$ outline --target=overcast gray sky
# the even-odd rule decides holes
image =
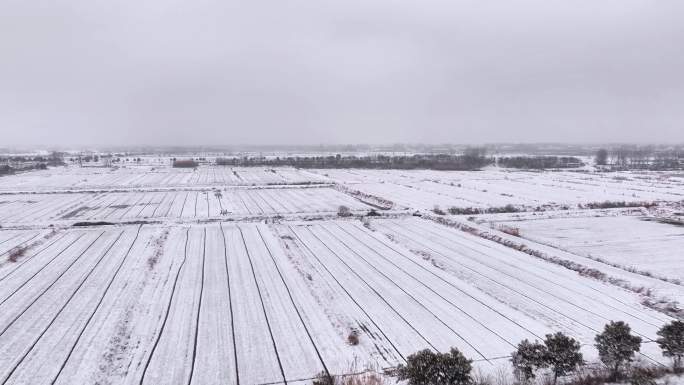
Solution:
[[[684,142],[684,0],[412,0],[297,0],[275,1],[251,0],[0,0],[0,145],[253,144],[382,143],[407,142],[454,143],[570,141],[575,142],[619,141]]]

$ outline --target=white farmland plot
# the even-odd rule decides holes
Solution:
[[[0,358],[0,381],[7,384],[76,383],[222,383],[278,383],[309,379],[325,369],[338,373],[346,371],[355,358],[387,357],[380,362],[385,366],[396,363],[396,354],[392,351],[377,353],[378,346],[368,341],[355,348],[345,343],[349,329],[337,329],[307,291],[299,290],[304,284],[271,231],[264,225],[213,225],[188,227],[126,226],[106,229],[69,230],[59,234],[57,240],[40,253],[29,253],[15,265],[0,267],[0,342],[3,348]]]
[[[450,207],[500,207],[509,204],[534,208],[541,206],[560,207],[607,201],[645,202],[658,201],[684,201],[684,180],[675,174],[659,173],[645,173],[535,172],[490,170],[474,172],[414,170],[317,170],[321,176],[344,183],[356,190],[388,199],[403,207],[428,210],[438,206],[444,210]]]
[[[16,175],[6,178],[0,178],[0,191],[45,191],[90,190],[128,188],[181,188],[186,187],[274,185],[321,183],[327,179],[312,173],[285,167],[272,169],[254,167],[249,168],[214,166],[201,166],[196,169],[180,169],[165,167],[136,166],[123,168],[106,168],[66,166]]]
[[[643,306],[638,296],[610,285],[579,276],[573,271],[532,258],[523,253],[463,232],[422,220],[398,220],[394,221],[374,221],[376,230],[424,256],[424,264],[437,266],[444,274],[462,280],[490,297],[508,305],[518,313],[524,314],[555,330],[561,330],[576,337],[584,344],[593,344],[593,337],[609,320],[624,320],[631,325],[635,333],[641,336],[647,343],[642,351],[650,359],[658,360],[657,346],[651,342],[657,337],[655,333],[669,317]]]
[[[189,190],[148,191],[94,193],[13,194],[5,195],[5,201],[0,203],[0,223],[5,224],[27,223],[32,224],[60,220],[105,220],[112,221],[150,218],[189,219],[218,218],[228,216],[253,216],[258,215],[336,213],[340,205],[344,205],[353,210],[368,210],[370,207],[347,195],[328,187],[296,187],[294,188],[229,188],[203,191]]]
[[[501,206],[509,203],[527,206],[583,203],[606,200],[682,200],[683,179],[664,173],[551,173],[488,171],[474,173],[427,171],[263,169],[202,166],[195,170],[145,166],[115,169],[67,167],[0,177],[0,343],[0,384],[161,384],[256,384],[305,383],[324,370],[339,375],[371,365],[378,369],[396,366],[419,349],[445,351],[454,346],[474,360],[477,367],[489,373],[509,366],[507,357],[521,339],[542,339],[548,332],[563,331],[579,339],[589,360],[596,357],[592,338],[609,320],[625,320],[644,341],[642,359],[665,362],[653,341],[657,329],[672,318],[643,306],[638,295],[484,239],[424,219],[405,217],[396,211],[364,225],[356,219],[330,220],[342,204],[358,214],[366,214],[371,207],[340,191],[364,191],[412,209]],[[593,224],[593,218],[575,218],[572,226],[542,220],[514,222],[524,235],[569,251],[524,240],[536,248],[584,264],[676,299],[682,296],[681,285],[637,274],[581,256],[586,251],[617,264],[629,256],[627,267],[646,268],[645,262],[657,261],[658,271],[680,276],[678,259],[667,252],[681,249],[679,227],[618,217]],[[105,221],[119,225],[65,228],[76,221]],[[267,218],[270,224],[241,221]],[[352,334],[358,335],[358,344],[348,343]],[[339,191],[328,184],[341,183]],[[580,222],[593,230],[579,229]]]
[[[421,348],[445,351],[455,345],[485,371],[507,365],[507,356],[521,339],[539,339],[551,331],[562,330],[582,340],[590,357],[592,337],[609,320],[626,320],[647,342],[643,349],[644,358],[663,361],[651,340],[668,317],[642,306],[635,295],[533,259],[524,254],[421,219],[401,220],[373,220],[370,230],[357,221],[292,222],[267,226],[263,224],[160,225],[124,226],[62,230],[27,251],[17,262],[0,265],[0,381],[7,384],[92,383],[150,384],[279,383],[308,380],[325,369],[333,373],[347,373],[355,362],[383,368],[394,366]],[[15,243],[46,233],[33,231],[0,231],[0,240]],[[350,345],[346,340],[351,332],[359,334],[359,345]]]
[[[652,221],[647,221],[640,217],[630,216],[610,216],[612,217],[542,219],[510,222],[503,222],[509,226],[519,228],[522,237],[559,248],[586,257],[603,260],[626,269],[633,269],[662,277],[684,281],[684,264],[682,258],[684,247],[684,227]]]

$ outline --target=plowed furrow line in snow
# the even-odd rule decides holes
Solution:
[[[49,248],[53,245],[67,236],[66,232],[59,237],[54,240],[47,245],[42,248],[34,253],[33,253],[28,256],[22,258],[21,261],[9,265],[14,268],[12,268],[1,277],[0,278],[0,283],[6,278],[12,274],[24,264],[33,258],[41,254],[45,250]]]
[[[274,196],[273,192],[268,189],[263,190],[259,193],[266,197],[270,200],[268,201],[273,202],[272,208],[274,204],[281,207],[281,209],[274,209],[274,213],[290,213],[293,211],[284,205],[283,200],[284,202],[285,198],[282,194],[282,190],[275,194],[280,196]]]
[[[467,256],[466,253],[460,253],[449,245],[437,240],[430,240],[441,245],[449,250],[491,270],[495,272],[531,287],[572,306],[602,319],[607,322],[612,320],[611,318],[589,309],[588,307],[580,305],[561,296],[555,294],[548,290],[533,284],[526,280],[523,280],[518,276],[513,275],[506,272],[501,268],[494,266],[479,259]],[[457,241],[452,238],[448,238],[457,245],[471,251],[486,257],[492,257],[470,246]],[[646,321],[628,312],[613,307],[613,309],[656,328],[659,326]],[[513,268],[519,270],[524,275],[534,275],[530,272],[512,265]],[[648,341],[653,340],[635,330],[635,333],[640,335]],[[553,286],[561,286],[551,280],[545,280]],[[590,297],[586,296],[587,300],[599,302]],[[428,229],[423,229],[433,234],[436,233]],[[415,231],[408,229],[407,230],[417,235]],[[605,306],[607,304],[600,304]],[[437,236],[441,238],[438,234]]]
[[[243,206],[246,210],[249,215],[253,214],[252,210],[247,206],[239,190],[235,190],[235,195],[238,196],[239,199]]]
[[[468,312],[462,307],[448,299],[428,285],[422,280],[415,275],[410,273],[396,264],[360,239],[349,232],[337,223],[334,223],[338,228],[364,247],[384,260],[395,268],[427,289],[433,294],[437,296],[449,304],[458,311],[477,324],[488,331],[502,341],[510,346],[515,348],[516,346],[514,342],[510,341]],[[540,338],[540,337],[525,328],[525,330],[534,336]],[[354,252],[361,258],[366,259],[359,253]],[[334,236],[332,232],[324,227],[323,228]],[[339,240],[337,236],[334,237]]]
[[[140,194],[139,198],[123,212],[119,217],[119,219],[122,219],[126,217],[131,210],[135,207],[137,207],[140,202],[141,201],[145,198],[146,194],[147,193],[140,193]]]
[[[200,322],[200,318],[204,296],[205,273],[206,251],[206,246],[207,230],[205,226],[204,230],[203,241],[203,249],[202,256],[200,288],[199,301],[199,306],[198,304],[195,320],[195,327],[193,339],[193,346],[190,367],[190,372],[189,377],[187,383],[189,385],[192,383],[193,375],[195,370],[199,330]]]
[[[131,198],[131,193],[111,193],[117,196],[114,201],[102,210],[100,210],[97,214],[92,216],[91,218],[97,220],[97,219],[102,220],[109,218],[111,215],[119,210],[116,206],[126,205]]]
[[[326,271],[329,275],[345,293],[349,298],[359,309],[374,326],[382,335],[385,340],[389,343],[402,360],[406,361],[405,357],[383,330],[364,308],[344,286],[328,268],[301,238],[299,234],[294,230],[292,226],[287,226],[290,231],[304,248],[308,251],[309,255],[313,257]]]
[[[259,197],[267,206],[271,208],[272,212],[271,210],[272,213],[277,213],[281,211],[277,209],[268,201],[268,200],[264,198],[261,191],[257,190],[254,190],[253,193]]]
[[[136,218],[140,217],[140,215],[147,207],[152,201],[154,198],[155,193],[151,193],[152,196],[150,198],[147,202],[138,212],[135,216]]]
[[[11,250],[18,245],[22,244],[26,239],[26,237],[31,235],[31,232],[27,231],[20,231],[18,234],[2,243],[5,243],[11,241],[15,241],[6,244],[2,246],[3,251],[2,254],[3,254]],[[19,239],[17,241],[17,238],[21,238]]]
[[[86,234],[80,234],[79,236],[54,256],[43,266],[25,280],[15,289],[0,302],[0,307],[7,301],[14,296],[17,292],[23,288],[30,282],[40,273],[42,272],[68,249],[75,243],[82,238]],[[102,232],[88,247],[92,246],[99,237],[101,237],[104,232]],[[3,279],[9,277],[16,269],[11,272],[3,277]],[[79,256],[79,257],[88,250],[86,248]],[[72,263],[69,267],[79,258],[77,257]],[[64,274],[65,270],[60,275]]]
[[[209,218],[211,214],[210,209],[209,194],[208,190],[206,193],[205,191],[205,197],[207,209],[207,218]]]
[[[106,202],[107,202],[105,206],[94,211],[89,214],[85,219],[90,220],[97,217],[110,208],[120,197],[118,193],[109,193],[106,198],[107,198]]]
[[[258,209],[260,213],[261,214],[265,214],[268,212],[262,207],[264,206],[260,205],[256,198],[253,196],[255,195],[254,191],[247,189],[249,190],[245,190],[246,195],[248,199],[254,203],[254,204]]]
[[[182,207],[181,208],[178,218],[182,218],[183,213],[187,200],[188,196],[190,193],[191,192],[186,192],[185,198],[184,198]]]
[[[8,242],[17,237],[18,237],[24,233],[22,232],[17,232],[16,234],[12,235],[8,236],[8,238],[3,240],[4,241],[0,241],[0,245],[4,244],[4,243]]]
[[[22,234],[22,232],[21,231],[13,230],[4,230],[0,229],[0,245],[11,240],[13,239],[11,238],[15,238]]]
[[[166,198],[168,194],[168,192],[165,192],[158,204],[157,204],[150,217],[153,218],[155,217],[157,211],[162,204]]]
[[[141,198],[141,195],[145,195],[143,193],[135,192],[130,192],[126,194],[126,198],[118,204],[119,207],[115,207],[110,210],[104,217],[104,219],[115,218],[121,219],[128,211],[138,203]]]
[[[416,240],[420,235],[413,234],[409,235],[403,234],[394,228],[393,232],[403,237],[409,237],[415,243],[434,253],[443,257],[448,260],[457,264],[459,268],[465,269],[493,283],[519,295],[549,310],[555,314],[557,314],[593,332],[598,333],[601,331],[576,319],[528,295],[523,292],[490,277],[489,276],[463,264],[459,264],[450,257],[434,249],[425,243]]]
[[[279,192],[283,200],[287,201],[291,208],[288,212],[304,212],[311,211],[306,208],[311,206],[311,201],[308,205],[300,199],[299,194],[295,192],[296,190],[285,189]]]
[[[222,202],[221,197],[215,194],[213,194],[215,199],[216,199],[219,205],[219,216],[222,211],[223,213],[223,206]],[[220,193],[220,190],[219,191]]]
[[[233,331],[233,321],[231,313],[232,306],[226,266],[226,247],[220,234],[221,230],[220,226],[210,226],[206,229],[204,280],[203,290],[200,297],[201,303],[199,315],[197,319],[196,352],[191,377],[191,383],[200,385],[209,384],[237,384],[235,338]]]
[[[240,382],[247,384],[280,381],[284,378],[278,358],[274,349],[272,336],[262,308],[257,300],[259,294],[247,253],[244,242],[236,226],[224,227],[228,250],[228,257],[227,261],[230,277],[231,292],[235,332],[232,337],[235,339],[236,351],[240,364],[239,369]]]
[[[284,371],[281,359],[278,350],[274,337],[270,321],[267,314],[266,309],[260,287],[256,275],[249,250],[246,243],[244,235],[242,230],[239,226],[238,229],[251,269],[252,274],[260,301],[264,317],[266,322],[273,347],[280,370],[282,377],[284,383],[287,384],[287,380]]]
[[[412,330],[422,339],[435,351],[439,352],[439,349],[435,347],[432,343],[407,320],[390,302],[371,285],[357,272],[342,259],[337,252],[336,252],[326,243],[319,238],[308,226],[307,229],[312,236],[321,244],[347,268],[355,276],[367,287],[393,312]]]
[[[289,287],[286,282],[277,264],[275,259],[262,234],[258,226],[257,225],[256,229],[259,236],[271,259],[286,290],[291,303],[293,307],[296,312],[299,319],[321,363],[326,374],[329,374],[328,368],[325,363],[318,348],[315,343],[309,330],[295,302]]]
[[[135,237],[131,243],[116,269],[104,289],[95,307],[81,329],[63,361],[57,373],[51,382],[51,384],[55,384],[55,383],[59,377],[74,351],[85,331],[88,327],[93,318],[102,305],[104,299],[129,255],[139,236],[142,225],[140,225],[137,230]]]
[[[29,204],[25,201],[23,201],[21,206],[14,208],[8,216],[4,218],[4,221],[9,222],[14,222],[23,220],[28,222],[36,217],[43,219],[46,212],[48,213],[57,211],[62,207],[67,205],[72,201],[67,199],[67,202],[58,203],[56,208],[53,203],[55,200],[59,200],[62,196],[38,196],[43,197],[37,204],[26,207]]]
[[[164,217],[168,217],[169,214],[172,208],[174,203],[175,203],[176,199],[179,194],[178,192],[174,192],[173,195],[172,201],[171,202],[168,206],[168,208],[164,214]]]
[[[143,379],[146,383],[156,384],[160,382],[178,384],[187,384],[190,379],[194,357],[196,353],[194,343],[198,329],[197,319],[204,282],[202,280],[204,258],[203,256],[204,231],[200,228],[190,227],[187,257],[179,278],[166,323],[149,365],[146,370]]]
[[[563,317],[595,333],[599,333],[600,331],[594,327],[578,320],[577,317],[573,317],[538,300],[533,298],[519,290],[515,289],[508,285],[504,284],[497,280],[492,278],[487,275],[467,266],[463,264],[460,264],[451,257],[444,254],[434,249],[422,242],[415,240],[422,236],[416,232],[412,235],[403,234],[395,229],[394,232],[402,236],[410,239],[414,242],[431,251],[453,262],[458,264],[459,267],[466,269],[474,273],[527,299],[538,304],[554,313]],[[652,361],[661,365],[658,361],[642,353],[639,354]],[[594,314],[594,313],[585,308],[576,305],[574,306],[590,314]],[[650,341],[651,339],[636,331],[634,333],[641,335],[646,341]],[[552,296],[553,295],[539,288],[535,288],[540,292]],[[515,280],[519,281],[525,284],[525,282],[515,277],[511,276]],[[558,297],[554,297],[564,302],[569,303],[568,301]],[[455,252],[447,247],[446,248],[453,252]],[[534,288],[534,286],[530,285],[529,286]]]
[[[46,209],[46,204],[52,197],[48,197],[41,200],[37,203],[32,205],[26,200],[20,200],[9,206],[4,207],[2,211],[3,216],[2,217],[2,222],[15,222],[15,218],[18,218],[26,220],[30,218],[33,213],[40,212]],[[51,206],[47,205],[47,209]]]
[[[6,374],[2,374],[2,385],[6,384],[16,370],[40,340],[55,322],[55,321],[64,310],[91,275],[96,268],[124,233],[123,230],[107,248],[94,265],[87,272],[84,278],[79,283],[73,292],[69,296],[66,301],[52,318],[48,324],[30,344],[24,352],[20,354],[19,358],[9,370]],[[1,337],[17,320],[22,315],[40,299],[53,285],[58,280],[56,280],[47,288],[23,311],[16,317],[0,332]],[[90,248],[91,244],[81,255],[85,254]],[[93,243],[99,239],[98,237]],[[74,266],[73,264],[68,267]],[[79,259],[77,258],[74,262]]]
[[[235,327],[232,296],[230,276],[228,264],[228,257],[226,240],[224,231],[221,223],[219,221],[219,226],[222,237],[224,254],[224,262],[227,285],[228,291],[229,309],[231,321],[230,324],[234,359],[236,382],[237,385],[240,383],[237,350],[235,336]]]
[[[645,320],[639,316],[636,315],[619,308],[597,298],[591,297],[586,294],[564,285],[556,281],[552,280],[528,270],[522,270],[519,266],[503,261],[501,263],[520,271],[527,275],[533,276],[550,284],[559,287],[575,294],[600,303],[600,304],[639,320],[655,327],[659,327],[658,324]],[[448,238],[456,244],[462,247],[466,248],[484,256],[490,256],[490,255],[469,246],[459,241],[452,237]],[[623,304],[629,307],[633,310],[639,310],[613,297],[608,293],[599,291],[599,290],[588,285],[581,285],[590,288],[601,294],[601,296],[610,298]],[[477,244],[495,252],[491,256],[496,257],[497,250],[492,246],[486,244],[478,239],[476,239]],[[432,230],[426,226],[421,226],[421,229],[433,234],[438,237],[441,237],[445,235]],[[510,250],[505,250],[505,252],[510,253]],[[653,318],[657,321],[663,321]],[[492,265],[485,264],[490,267]]]
[[[185,243],[183,260],[181,262],[176,272],[172,289],[166,308],[160,330],[155,339],[150,353],[144,364],[139,384],[143,384],[149,366],[153,358],[161,337],[164,332],[168,319],[175,294],[178,287],[179,278],[180,274],[184,267],[187,260],[190,227],[186,231]]]
[[[365,262],[365,264],[412,300],[417,305],[425,311],[455,335],[458,339],[462,341],[483,359],[488,361],[488,358],[477,348],[460,333],[457,331],[448,323],[414,296],[386,274],[381,271],[342,240],[338,238],[323,226],[317,226],[327,232],[334,239],[352,253]],[[344,260],[341,257],[340,259],[350,270],[354,271],[354,269]],[[368,286],[367,281],[363,280]],[[339,257],[339,253],[335,255]]]
[[[98,201],[105,194],[101,193],[95,193],[93,194],[76,194],[76,198],[69,200],[66,204],[56,207],[52,212],[52,219],[63,219],[62,217],[77,208],[77,207],[88,206],[94,202]]]
[[[518,327],[533,336],[543,341],[543,337],[511,318],[501,312],[478,298],[460,288],[456,285],[432,271],[423,266],[410,257],[389,245],[381,241],[374,237],[368,236],[384,247],[399,255],[421,269],[425,271],[433,276],[469,298],[495,313],[502,318]],[[356,239],[352,234],[341,226],[339,224],[338,227]],[[359,226],[351,226],[360,233],[363,230],[357,227]],[[383,257],[389,262],[398,267],[394,262],[387,258]],[[380,255],[375,249],[369,247],[370,250]]]
[[[39,231],[32,236],[30,238],[23,240],[18,243],[14,244],[11,244],[11,247],[6,247],[8,246],[3,247],[4,251],[0,251],[0,257],[6,255],[4,254],[9,254],[9,252],[16,248],[20,248],[25,245],[29,243],[41,234]]]
[[[255,202],[253,197],[249,190],[247,189],[248,190],[243,190],[242,194],[244,197],[245,203],[249,202],[252,207],[252,211],[248,209],[248,211],[253,212],[256,210],[258,211],[257,214],[263,214],[267,213],[260,207],[258,203]]]

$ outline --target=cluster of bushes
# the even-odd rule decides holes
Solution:
[[[447,209],[448,213],[452,215],[471,215],[486,214],[509,213],[513,213],[518,212],[521,210],[515,206],[511,204],[507,204],[507,205],[499,207],[480,208],[470,207],[459,207],[453,206]],[[441,215],[446,215],[446,212],[437,206],[435,206],[432,211],[436,214]]]
[[[0,175],[8,175],[13,174],[15,170],[14,169],[8,165],[1,165],[0,168]]]
[[[57,166],[64,165],[64,153],[55,151],[46,156],[39,156],[41,155],[34,156],[26,155],[28,156],[17,155],[0,157],[0,162],[9,166],[13,166],[13,168],[21,170],[30,169],[35,169],[40,164],[44,165],[44,167],[51,166]]]
[[[7,260],[13,263],[18,261],[18,259],[24,256],[26,252],[26,248],[24,247],[14,247],[16,248],[11,249],[8,256]]]
[[[508,168],[533,169],[567,168],[575,168],[583,166],[584,164],[579,158],[564,156],[560,157],[556,156],[517,156],[515,157],[503,157],[497,158],[497,165],[501,167]]]
[[[684,149],[680,147],[676,148],[656,148],[652,146],[629,146],[625,145],[609,150],[604,148],[598,149],[595,154],[595,164],[613,170],[645,169],[648,170],[679,170],[684,168]]]
[[[468,149],[462,155],[438,154],[396,155],[350,156],[335,155],[325,156],[269,158],[264,157],[218,158],[215,164],[229,166],[265,166],[269,167],[286,166],[301,168],[337,168],[388,169],[423,169],[446,170],[476,170],[494,163],[494,159],[486,156],[485,151],[481,149]]]
[[[525,340],[519,343],[516,350],[511,354],[511,362],[519,384],[530,384],[536,377],[539,371],[544,370],[551,376],[553,385],[557,383],[558,378],[574,373],[585,365],[578,341],[562,333],[547,334],[543,342]],[[631,364],[641,345],[641,338],[632,334],[628,324],[620,321],[606,324],[603,331],[595,336],[595,346],[598,351],[600,360],[608,371],[596,372],[590,375],[592,383],[599,384],[624,379],[626,374],[634,385],[650,384],[657,372],[648,368],[631,368]],[[410,385],[473,385],[472,360],[468,359],[456,348],[452,348],[450,352],[440,353],[425,349],[407,357],[406,364],[399,365],[393,374]],[[657,342],[666,357],[672,357],[675,374],[680,372],[684,355],[684,321],[674,321],[659,329]]]
[[[32,163],[30,164],[23,164],[20,166],[13,167],[8,165],[0,165],[0,175],[10,175],[16,172],[35,170],[43,170],[47,169],[47,163]]]
[[[192,159],[186,159],[178,160],[174,158],[173,162],[172,164],[174,168],[196,168],[199,164]]]
[[[584,204],[585,205],[579,204],[578,207],[581,208],[597,209],[616,208],[639,207],[651,208],[657,205],[655,202],[636,202],[614,201],[605,201],[603,202],[592,202]]]

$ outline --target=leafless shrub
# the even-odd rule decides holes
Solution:
[[[379,374],[370,372],[358,375],[342,376],[337,378],[335,382],[336,385],[382,385],[387,383]]]
[[[335,378],[330,374],[326,372],[321,372],[317,377],[317,378],[313,380],[312,384],[315,385],[335,385]]]
[[[164,245],[167,239],[169,234],[169,230],[165,230],[160,237],[154,240],[154,244],[155,248],[153,253],[147,260],[148,267],[150,270],[153,269],[158,262],[163,253]]]
[[[380,374],[368,371],[370,372],[334,376],[328,373],[323,372],[318,375],[316,379],[313,380],[312,384],[315,385],[383,385],[388,383]]]
[[[650,208],[658,205],[656,202],[636,202],[614,201],[605,201],[601,202],[590,202],[583,205],[578,205],[579,208],[599,209],[614,208],[637,207],[641,207]]]
[[[359,334],[357,330],[352,330],[347,337],[347,343],[350,345],[355,346],[359,344]]]
[[[651,368],[643,367],[635,367],[632,371],[630,381],[630,385],[656,385],[655,378],[659,377],[657,372]]]
[[[472,373],[471,375],[472,381],[472,385],[494,385],[494,382],[492,376],[484,372],[479,368],[475,368]]]
[[[349,207],[342,205],[340,205],[338,209],[338,211],[337,215],[340,217],[348,217],[352,215]]]
[[[512,227],[504,225],[500,225],[499,228],[499,230],[505,233],[513,236],[520,237],[520,229],[516,227]]]
[[[26,248],[24,247],[20,247],[18,246],[9,251],[9,255],[7,260],[10,262],[14,263],[18,261],[18,259],[24,256],[26,252]]]

